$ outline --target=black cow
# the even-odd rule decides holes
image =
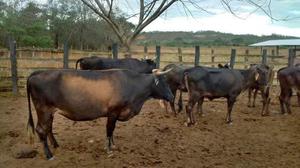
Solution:
[[[273,66],[269,66],[264,64],[255,64],[251,66],[257,69],[258,74],[256,81],[253,81],[251,86],[249,87],[248,92],[248,107],[255,107],[255,102],[258,90],[259,91],[260,91],[263,101],[263,106],[261,114],[263,116],[268,114],[269,113],[268,108],[270,101],[269,93],[272,85],[274,75]],[[251,102],[251,95],[254,90],[252,105]]]
[[[167,64],[163,69],[163,71],[165,71],[169,69],[173,69],[168,73],[166,75],[166,80],[175,98],[177,90],[179,90],[178,109],[177,113],[178,112],[181,112],[183,107],[182,94],[182,92],[187,92],[186,88],[181,86],[184,84],[182,83],[184,74],[184,70],[185,70],[192,67],[190,66],[179,64]],[[174,101],[169,103],[173,113],[176,117],[175,103],[175,99],[174,97]],[[225,64],[224,67],[221,63],[217,66],[220,68],[229,68],[229,64]],[[168,110],[166,102],[164,101],[163,103],[167,113],[168,111]],[[204,67],[207,68],[212,68],[210,67]],[[199,108],[200,107],[196,108],[199,109]]]
[[[231,112],[234,104],[238,95],[244,90],[250,86],[252,81],[257,73],[255,69],[251,68],[247,70],[221,69],[213,68],[198,67],[194,67],[184,71],[184,82],[189,94],[188,104],[186,107],[186,112],[188,116],[187,125],[188,126],[195,123],[195,121],[192,110],[196,102],[198,102],[199,106],[197,110],[203,113],[202,107],[203,101],[205,97],[211,100],[217,98],[223,97],[227,98],[227,103],[228,111],[226,119],[227,124],[232,122],[231,117]]]
[[[90,71],[76,70],[58,70],[38,71],[33,73],[28,77],[27,84],[27,91],[29,110],[28,128],[34,133],[34,126],[31,109],[30,98],[31,97],[36,110],[38,120],[36,130],[44,147],[44,151],[47,159],[51,159],[53,155],[48,147],[47,138],[48,136],[52,145],[56,148],[58,144],[53,135],[52,130],[52,123],[56,109],[60,109],[59,113],[64,116],[74,121],[84,121],[93,120],[102,117],[107,117],[107,123],[106,127],[108,143],[107,146],[107,152],[111,155],[111,146],[114,144],[113,139],[113,132],[115,127],[116,121],[127,121],[139,113],[145,101],[150,98],[161,99],[168,101],[173,101],[173,96],[162,74],[167,72],[156,72],[152,74],[142,74],[128,70],[115,69],[115,70]]]
[[[279,81],[281,90],[279,98],[280,102],[281,112],[283,114],[287,111],[290,115],[291,111],[290,106],[290,99],[292,95],[292,89],[296,89],[299,97],[300,87],[300,67],[286,67],[281,69],[279,69],[277,74],[277,78]],[[300,101],[298,96],[298,105],[299,103],[300,105]]]
[[[76,70],[78,66],[79,63],[81,69],[84,70],[97,70],[112,69],[116,68],[121,69],[126,69],[135,71],[139,73],[152,73],[152,70],[156,68],[156,63],[152,60],[150,59],[140,60],[133,58],[116,59],[106,58],[97,57],[93,56],[95,57],[87,57],[81,58],[76,61]]]
[[[173,64],[168,64],[163,68],[163,72],[164,71],[171,69],[172,69],[170,72],[165,75],[166,77],[166,81],[168,84],[174,97],[174,101],[170,101],[169,103],[174,114],[176,117],[175,103],[175,99],[177,90],[179,90],[178,110],[178,112],[182,111],[183,104],[182,101],[182,92],[186,92],[187,90],[183,88],[183,90],[181,87],[183,79],[183,73],[185,69],[189,68],[191,68],[183,65]],[[166,102],[164,102],[164,105],[166,109],[166,113],[168,111]]]

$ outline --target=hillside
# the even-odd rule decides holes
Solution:
[[[203,46],[246,46],[250,44],[259,42],[267,40],[279,39],[283,39],[298,38],[296,37],[279,35],[275,34],[268,36],[244,35],[237,35],[228,33],[224,33],[212,31],[185,32],[160,32],[157,31],[153,32],[143,32],[138,38],[136,43],[139,45],[146,45],[150,46],[154,45],[159,44],[163,46],[179,46],[186,47],[198,45]]]

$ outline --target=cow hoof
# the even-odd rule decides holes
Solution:
[[[189,127],[193,124],[186,122],[185,122],[184,125],[188,127]]]
[[[112,145],[111,148],[112,149],[117,149],[116,145]]]
[[[108,158],[114,157],[112,156],[114,155],[112,151],[108,151],[107,154],[108,154]]]
[[[54,160],[54,156],[48,159],[49,161]]]

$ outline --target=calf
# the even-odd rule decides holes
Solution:
[[[248,93],[248,107],[255,107],[255,102],[258,90],[259,91],[260,91],[263,101],[263,107],[261,113],[262,116],[267,115],[269,114],[268,108],[270,101],[269,93],[272,85],[274,75],[273,66],[269,66],[264,64],[254,64],[256,65],[252,65],[252,67],[256,68],[258,73],[257,79],[253,79],[257,81],[253,81],[251,86],[249,86]],[[253,100],[252,105],[251,102],[251,96],[254,89]]]
[[[34,134],[34,124],[32,116],[30,99],[32,99],[37,115],[37,123],[36,130],[43,145],[45,154],[47,159],[51,159],[53,155],[49,149],[47,141],[48,136],[52,145],[56,148],[58,144],[52,132],[52,123],[56,109],[60,109],[59,113],[64,116],[74,121],[84,121],[93,120],[103,116],[107,118],[106,130],[107,134],[107,152],[111,155],[111,146],[114,144],[113,139],[113,132],[115,128],[116,121],[127,121],[139,113],[145,101],[150,98],[161,99],[168,101],[173,101],[173,96],[162,74],[168,72],[158,72],[156,71],[152,74],[141,74],[133,71],[116,69],[114,70],[93,71],[71,70],[56,70],[38,71],[33,73],[28,77],[27,84],[27,91],[29,111],[28,127]]]
[[[84,70],[97,70],[112,69],[116,68],[121,69],[126,69],[135,71],[139,73],[152,73],[152,70],[156,68],[156,64],[153,60],[149,59],[140,60],[133,58],[116,59],[106,58],[97,57],[93,56],[95,57],[87,57],[81,58],[76,61],[76,70],[78,66],[79,63],[81,69]]]
[[[189,94],[188,104],[186,107],[186,112],[188,117],[186,125],[189,126],[195,123],[195,120],[192,111],[194,105],[197,101],[199,105],[197,111],[203,112],[202,107],[203,101],[205,97],[211,100],[217,98],[223,97],[227,98],[227,104],[228,110],[226,120],[227,123],[232,123],[231,114],[232,109],[237,97],[242,91],[250,86],[257,73],[253,67],[247,70],[222,69],[199,67],[194,67],[184,71],[184,82]]]
[[[277,78],[279,80],[281,92],[280,93],[279,99],[280,101],[281,113],[283,114],[287,111],[290,115],[291,111],[290,106],[290,99],[292,95],[292,89],[296,89],[299,96],[300,88],[300,67],[286,67],[279,70],[278,69]],[[300,105],[300,101],[298,98],[298,102]]]

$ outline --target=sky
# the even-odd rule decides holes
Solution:
[[[272,16],[278,20],[273,20],[261,11],[258,10],[252,13],[251,11],[255,10],[254,6],[242,2],[238,0],[231,0],[232,4],[231,3],[232,10],[236,12],[237,16],[236,17],[223,7],[219,0],[200,0],[200,6],[204,8],[207,12],[194,8],[190,4],[186,4],[190,11],[186,12],[183,7],[179,4],[174,5],[169,9],[166,12],[144,29],[144,31],[194,31],[192,32],[210,30],[228,33],[239,34],[246,34],[265,35],[276,34],[300,37],[300,0],[271,0],[271,8]],[[127,6],[128,13],[133,12],[134,14],[136,8],[134,2]],[[134,23],[138,22],[136,17],[129,20]],[[265,9],[268,10],[267,5],[265,5]],[[191,12],[192,16],[187,13]],[[287,19],[284,22],[283,19]]]

